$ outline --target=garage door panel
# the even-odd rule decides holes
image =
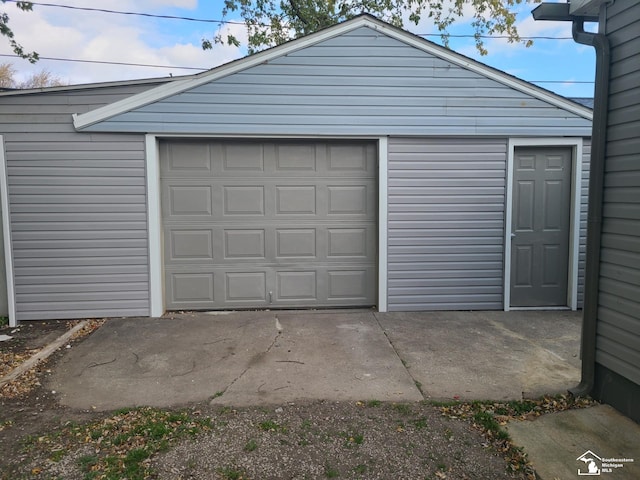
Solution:
[[[332,271],[328,272],[328,299],[360,299],[365,300],[367,296],[367,269],[354,269],[350,270]]]
[[[368,249],[367,246],[367,228],[327,228],[328,240],[328,249],[327,258],[336,257],[357,257],[366,258]]]
[[[238,304],[249,302],[259,302],[261,305],[267,303],[267,271],[253,271],[251,272],[237,272],[225,273],[225,301]]]
[[[317,271],[280,271],[276,273],[277,281],[276,302],[303,301],[309,301],[315,304],[318,300],[317,289]]]
[[[223,186],[224,194],[224,201],[223,212],[224,216],[245,215],[256,215],[265,216],[265,196],[264,187],[260,185],[227,186]]]
[[[168,250],[168,259],[172,262],[191,261],[213,261],[213,229],[209,228],[195,228],[193,229],[182,229],[169,231],[167,246]]]
[[[170,217],[199,216],[212,216],[212,190],[210,185],[193,185],[189,186],[173,185],[167,188],[164,204],[166,208],[165,210]]]
[[[276,197],[275,214],[280,216],[290,214],[297,214],[316,215],[317,211],[316,206],[316,187],[313,185],[293,185],[289,186],[277,185],[275,187]]]
[[[275,146],[274,165],[274,170],[280,174],[284,175],[297,173],[307,175],[311,172],[315,172],[317,163],[316,155],[317,147],[315,144],[302,143],[300,144],[281,144]]]
[[[327,169],[330,171],[337,171],[343,173],[347,171],[354,172],[363,172],[367,173],[371,171],[371,158],[373,158],[372,145],[352,145],[346,144],[338,145],[328,145],[327,158]]]
[[[245,263],[283,263],[308,264],[313,263],[340,264],[345,262],[371,264],[377,253],[376,242],[377,229],[370,223],[360,221],[338,226],[333,223],[324,223],[292,222],[282,222],[282,228],[275,226],[267,226],[263,228],[239,228],[238,224],[217,225],[206,228],[197,223],[164,226],[165,265],[174,265],[195,263],[225,266],[232,266]]]
[[[172,299],[172,306],[179,308],[181,304],[188,308],[197,308],[195,307],[210,308],[214,303],[214,274],[211,272],[189,272],[187,273],[173,273],[169,275],[167,284],[168,290],[168,297]]]
[[[326,201],[325,199],[327,217],[330,219],[340,220],[340,218],[359,219],[367,219],[374,220],[377,215],[377,203],[375,182],[371,181],[351,182],[340,181],[340,182],[332,181],[326,188]]]
[[[213,176],[213,171],[210,147],[209,143],[195,143],[177,142],[175,143],[164,143],[161,147],[161,155],[168,160],[161,163],[161,176],[170,176],[173,178],[200,176]]]
[[[226,172],[232,174],[237,174],[238,172],[249,173],[257,173],[264,172],[265,168],[264,151],[264,145],[257,143],[247,143],[237,144],[218,144],[214,150],[214,163],[220,165],[222,172]],[[221,162],[216,162],[216,158],[220,158]]]
[[[265,258],[265,229],[225,229],[224,234],[224,259],[228,260],[249,259],[253,260]]]
[[[161,146],[161,179],[165,261],[166,307],[186,309],[340,306],[367,306],[375,303],[377,287],[376,263],[377,253],[377,194],[375,145],[339,142],[195,142],[193,149],[182,139],[177,148]],[[170,156],[178,154],[182,156],[194,155],[192,159],[175,159]],[[200,171],[211,172],[211,176],[200,175]]]
[[[313,260],[317,259],[317,228],[282,228],[276,230],[276,258],[303,258]]]

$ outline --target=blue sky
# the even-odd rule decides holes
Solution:
[[[19,41],[28,49],[37,51],[42,57],[173,66],[173,68],[157,68],[42,60],[34,66],[25,61],[9,57],[0,57],[0,63],[12,63],[20,80],[38,70],[46,69],[66,83],[71,84],[190,74],[198,71],[175,68],[179,66],[210,68],[245,55],[246,49],[218,45],[213,51],[203,51],[200,46],[203,37],[211,37],[219,27],[212,24],[81,11],[35,5],[32,13],[19,12],[12,3],[0,5],[10,16],[12,26]],[[532,47],[510,44],[502,39],[489,39],[485,42],[490,54],[481,57],[475,49],[473,38],[452,38],[450,46],[453,50],[528,81],[553,81],[562,83],[537,83],[543,87],[569,97],[589,97],[593,95],[593,82],[595,74],[595,55],[592,48],[577,44],[572,40],[535,40]],[[47,0],[47,3],[144,13],[214,19],[221,18],[221,0],[65,0]],[[534,22],[530,14],[533,5],[529,4],[519,8],[518,27],[522,36],[571,37],[571,25],[563,22]],[[404,27],[415,34],[433,34],[438,32],[427,21],[417,25],[408,22]],[[472,34],[467,18],[461,23],[451,28],[450,33],[458,35]],[[241,25],[225,25],[224,29],[231,30],[240,40],[246,37]],[[11,54],[8,44],[4,40],[0,44],[0,54]],[[441,43],[438,36],[427,36],[430,41]],[[231,17],[227,20],[239,20]]]

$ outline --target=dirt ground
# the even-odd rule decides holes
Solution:
[[[294,403],[238,409],[205,404],[185,405],[168,410],[142,408],[112,412],[79,411],[60,406],[53,391],[47,390],[47,377],[67,350],[83,339],[78,337],[62,347],[49,358],[14,384],[0,389],[0,479],[208,479],[322,479],[326,478],[393,479],[534,479],[532,469],[526,465],[526,457],[499,432],[499,423],[509,415],[537,415],[554,408],[555,400],[525,406],[465,404],[437,405],[427,403],[395,404],[366,399],[359,402],[330,402]],[[70,328],[70,322],[31,322],[17,329],[0,328],[0,334],[12,335],[13,339],[0,343],[2,376],[20,361]]]

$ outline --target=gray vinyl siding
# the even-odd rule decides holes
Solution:
[[[512,136],[549,135],[590,136],[590,121],[484,76],[453,64],[367,27],[363,27],[200,86],[87,127],[88,131],[145,132],[162,133],[276,135],[419,135]]]
[[[388,301],[389,311],[448,310],[487,310],[503,308],[504,219],[507,146],[507,139],[413,138],[391,138],[389,142],[388,209]]]
[[[504,233],[506,186],[507,139],[433,138],[391,137],[389,141],[388,162],[388,305],[390,311],[446,310],[490,310],[503,308],[504,274]],[[585,138],[583,145],[580,223],[578,290],[578,308],[582,308],[585,264],[590,141]]]
[[[150,88],[146,85],[0,97],[0,133],[4,136],[9,188],[17,320],[149,315],[149,277],[147,238],[144,135],[79,133],[74,130],[71,114],[90,110]]]
[[[608,7],[607,33],[611,44],[611,61],[607,142],[607,153],[604,186],[603,222],[601,244],[599,305],[596,347],[596,362],[639,385],[640,383],[640,258],[640,138],[640,65],[638,58],[640,47],[640,36],[637,31],[640,20],[640,3],[628,1],[619,1]]]
[[[583,308],[584,300],[584,287],[586,263],[586,246],[587,226],[588,206],[590,167],[591,143],[591,138],[583,138],[583,145],[582,170],[581,184],[580,207],[579,211],[580,219],[580,228],[579,233],[580,237],[578,265],[578,281],[577,306],[579,309]]]

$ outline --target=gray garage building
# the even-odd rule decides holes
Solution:
[[[333,27],[195,76],[0,93],[0,173],[10,321],[59,318],[156,315],[172,309],[288,308],[375,306],[381,311],[541,308],[580,308],[582,301],[591,110],[583,106],[365,15]]]

